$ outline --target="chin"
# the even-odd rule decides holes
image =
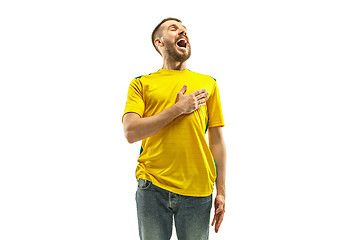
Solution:
[[[186,52],[182,51],[181,52],[176,50],[175,48],[175,51],[167,50],[167,55],[174,59],[175,61],[180,62],[185,62],[191,55],[191,51],[187,50]]]

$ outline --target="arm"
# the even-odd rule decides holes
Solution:
[[[216,183],[217,195],[214,202],[215,206],[215,212],[213,221],[211,226],[213,226],[215,222],[215,232],[218,232],[220,226],[223,220],[225,211],[225,187],[226,165],[226,149],[225,144],[222,133],[222,127],[209,127],[209,146],[217,165],[217,176]]]
[[[124,132],[125,136],[129,143],[132,143],[146,138],[151,136],[160,130],[174,120],[174,119],[183,114],[189,114],[201,107],[205,105],[205,103],[208,98],[207,96],[208,94],[205,89],[199,90],[187,95],[184,95],[187,89],[185,84],[177,95],[177,98],[175,104],[169,108],[153,116],[141,118],[138,114],[131,112],[127,113],[124,117]]]
[[[182,114],[182,111],[179,105],[176,104],[154,116],[142,118],[136,113],[131,112],[127,113],[124,117],[124,130],[125,136],[129,143],[132,143],[141,140],[150,136],[154,134],[164,127],[176,118]]]

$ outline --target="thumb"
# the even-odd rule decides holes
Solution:
[[[187,85],[184,85],[180,91],[179,93],[184,94],[185,94],[185,93],[187,90]]]
[[[215,214],[218,214],[222,212],[223,211],[223,207],[222,206],[218,206],[217,210],[216,208]]]

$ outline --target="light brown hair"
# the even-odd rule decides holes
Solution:
[[[161,35],[161,30],[160,32],[161,28],[160,30],[161,25],[167,21],[172,20],[182,23],[182,21],[176,18],[169,17],[169,18],[164,19],[157,25],[153,31],[151,36],[152,42],[153,45],[159,54],[161,55],[161,54],[154,42],[156,38],[160,37]]]

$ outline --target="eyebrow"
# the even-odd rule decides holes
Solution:
[[[176,27],[178,28],[178,25],[174,24],[171,24],[168,28],[168,29],[175,26]],[[182,26],[187,30],[187,29],[183,24]]]

